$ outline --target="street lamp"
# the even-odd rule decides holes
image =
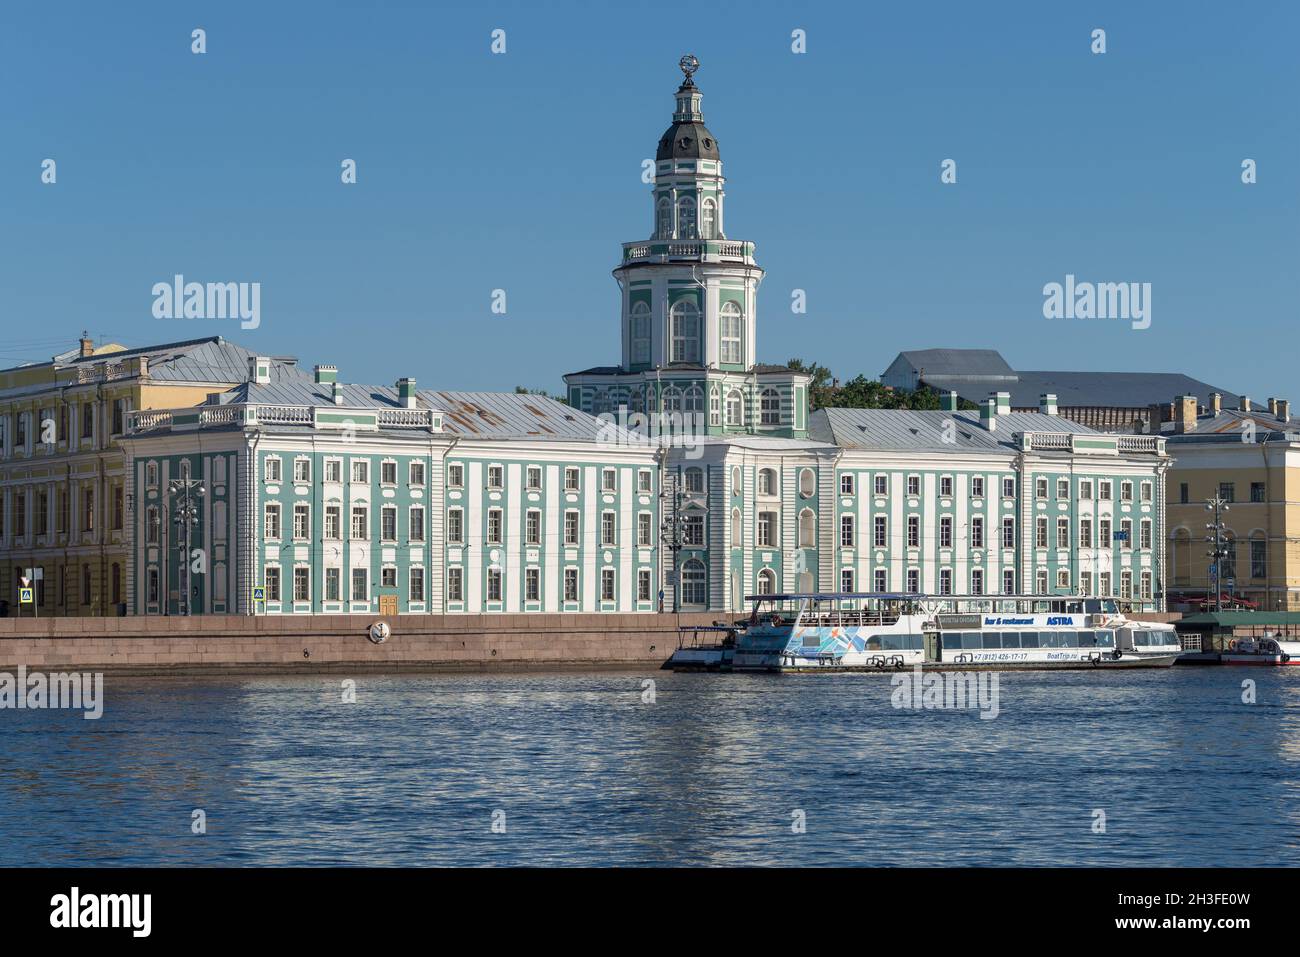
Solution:
[[[685,532],[681,514],[683,493],[678,484],[677,477],[673,472],[667,472],[664,477],[664,486],[659,494],[661,514],[664,516],[661,528],[661,539],[672,555],[673,583],[673,613],[677,612],[680,604],[681,572],[678,559],[678,554],[685,544]]]
[[[177,531],[177,540],[180,547],[178,558],[178,589],[183,597],[179,605],[180,614],[187,616],[192,615],[192,600],[190,578],[190,557],[192,550],[193,529],[197,526],[199,518],[199,501],[207,492],[201,480],[183,478],[169,481],[169,494],[174,498],[178,497],[173,518]]]
[[[1225,525],[1222,519],[1223,514],[1230,510],[1226,499],[1216,496],[1206,500],[1206,510],[1214,513],[1214,521],[1205,525],[1210,532],[1204,540],[1212,546],[1206,553],[1211,559],[1210,573],[1214,583],[1214,601],[1216,614],[1221,611],[1222,561],[1230,555],[1224,535]]]

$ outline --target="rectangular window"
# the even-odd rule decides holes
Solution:
[[[491,602],[500,602],[502,599],[502,573],[500,569],[492,568],[487,571],[487,600]]]
[[[536,602],[540,600],[540,571],[536,568],[527,568],[525,571],[525,600],[531,602]]]
[[[971,582],[971,595],[984,595],[984,571],[981,569],[972,569],[970,574]]]
[[[873,539],[875,547],[880,548],[886,547],[888,543],[887,532],[887,520],[885,516],[881,515],[876,515],[873,521]]]
[[[1046,594],[1048,591],[1048,571],[1044,568],[1036,569],[1035,578],[1035,588],[1037,594]]]
[[[1132,573],[1127,571],[1123,571],[1120,577],[1120,597],[1123,599],[1132,599]]]
[[[637,595],[638,601],[650,601],[652,598],[652,582],[651,571],[648,569],[639,569],[637,580],[638,586]]]
[[[369,539],[368,522],[368,508],[364,506],[353,506],[351,512],[351,540],[365,540]]]
[[[566,491],[578,491],[580,487],[580,470],[577,468],[565,468],[565,487]]]
[[[1142,520],[1140,527],[1140,538],[1139,547],[1148,550],[1152,548],[1152,523],[1148,520]]]
[[[264,464],[265,481],[269,483],[274,482],[280,482],[282,478],[282,463],[280,458],[276,457],[266,457]]]
[[[1003,478],[1002,483],[1002,497],[1010,499],[1015,497],[1015,478]]]
[[[1016,589],[1015,572],[1010,569],[1003,569],[1003,586],[1002,588],[1003,594],[1014,594]]]
[[[1046,500],[1048,497],[1049,486],[1047,478],[1037,478],[1035,484],[1035,495],[1037,499]]]
[[[972,517],[970,529],[971,539],[970,545],[974,548],[985,548],[984,533],[984,519],[980,516]]]
[[[909,569],[906,576],[907,588],[907,593],[919,593],[919,570],[915,569]]]
[[[953,480],[951,476],[941,476],[940,481],[940,495],[943,497],[951,497],[953,493]]]
[[[324,570],[324,600],[329,601],[339,601],[341,597],[341,569],[334,567],[329,567]]]
[[[324,526],[324,537],[327,539],[332,539],[336,540],[341,538],[341,507],[336,505],[328,505],[325,507]]]
[[[295,458],[294,463],[294,482],[299,483],[307,483],[311,481],[311,463],[310,459],[304,458]]]
[[[567,602],[578,602],[578,570],[575,568],[566,568],[564,571],[564,600]]]
[[[381,468],[380,472],[381,476],[381,484],[391,486],[396,485],[397,481],[397,462],[390,460],[381,461]]]
[[[601,572],[601,597],[603,601],[611,601],[615,600],[615,571],[611,568],[604,568]]]
[[[458,602],[463,600],[463,569],[459,567],[449,567],[447,571],[447,594],[448,600]]]
[[[1133,499],[1133,482],[1125,480],[1121,482],[1120,489],[1120,500],[1123,502],[1131,502]]]
[[[1250,501],[1253,503],[1262,503],[1266,501],[1265,483],[1261,482],[1252,482],[1250,486]]]
[[[123,486],[115,486],[113,492],[113,511],[112,526],[114,530],[122,530],[124,526],[125,500],[125,494]]]
[[[1080,594],[1088,596],[1093,594],[1093,573],[1086,571],[1080,572]]]
[[[1057,518],[1057,548],[1066,549],[1070,548],[1070,520],[1067,518]]]
[[[1091,500],[1093,484],[1091,480],[1080,480],[1079,485],[1079,500],[1084,501]]]
[[[774,527],[776,520],[775,514],[771,512],[760,512],[758,518],[757,543],[759,547],[773,547],[775,543]]]
[[[503,487],[503,467],[499,465],[490,465],[487,470],[488,483],[488,487],[494,489],[499,489]]]
[[[265,539],[274,541],[279,539],[281,534],[281,506],[277,503],[269,503],[265,505],[264,535]]]
[[[604,469],[602,473],[602,490],[609,492],[614,492],[617,488],[617,472],[613,469]]]
[[[650,513],[643,512],[638,514],[638,545],[643,546],[653,546],[653,534],[652,517]]]
[[[683,541],[686,546],[693,547],[703,547],[705,541],[703,516],[699,514],[692,514],[685,517],[683,521]]]
[[[601,541],[602,545],[616,545],[616,517],[614,512],[602,512],[601,521]]]
[[[461,464],[450,464],[448,467],[448,486],[454,488],[463,488],[464,484],[464,466]]]
[[[1152,574],[1148,571],[1142,571],[1140,577],[1141,599],[1147,601],[1152,600]]]
[[[324,462],[324,481],[328,483],[341,483],[342,479],[342,459],[326,459]]]
[[[1012,517],[1004,517],[1002,521],[1002,544],[1004,548],[1015,548],[1015,519]]]
[[[305,566],[295,566],[293,570],[293,598],[295,602],[310,602],[310,569]]]
[[[943,568],[939,570],[938,590],[940,595],[950,595],[952,592],[952,570],[948,568]]]
[[[564,545],[579,545],[579,512],[572,510],[565,512],[564,525]]]
[[[351,482],[359,484],[367,484],[369,481],[369,461],[362,459],[354,459],[351,464]]]
[[[852,473],[842,473],[840,477],[840,490],[842,495],[854,495],[854,477]]]
[[[408,466],[408,484],[412,486],[423,487],[425,483],[425,463],[417,461],[411,461]]]
[[[81,421],[81,439],[92,439],[94,432],[94,408],[91,403],[87,403],[82,406]]]
[[[653,485],[653,475],[651,471],[647,470],[642,470],[638,472],[638,491],[648,493],[652,491]]]
[[[1071,586],[1071,580],[1070,571],[1066,569],[1059,569],[1057,573],[1057,586],[1058,590],[1063,590],[1068,591]]]
[[[304,503],[295,503],[293,509],[293,536],[295,540],[303,541],[310,538],[310,506]]]
[[[488,510],[487,517],[487,535],[486,539],[489,544],[501,544],[502,540],[502,513],[501,509],[494,508]]]
[[[1099,586],[1098,595],[1106,597],[1112,597],[1112,577],[1110,572],[1101,572],[1099,575]]]
[[[885,569],[877,569],[873,572],[874,590],[878,593],[883,593],[887,591],[887,573]]]
[[[910,496],[916,496],[920,494],[920,475],[909,475],[907,478],[907,494]]]
[[[971,478],[971,497],[977,499],[983,499],[985,495],[985,479],[981,476],[976,476]]]
[[[853,593],[855,590],[854,573],[852,569],[841,569],[840,578],[840,590],[844,593]]]
[[[1140,501],[1145,502],[1151,502],[1153,499],[1153,483],[1144,481],[1140,485]]]
[[[1112,483],[1108,480],[1100,480],[1098,487],[1098,499],[1104,501],[1110,501],[1112,498]]]
[[[393,506],[385,506],[381,508],[381,540],[391,542],[397,540],[397,509]]]
[[[1036,547],[1043,548],[1048,547],[1048,521],[1046,517],[1036,517],[1036,538],[1035,536]]]
[[[424,602],[424,568],[416,566],[411,568],[409,572],[409,595],[408,597],[410,602]]]
[[[537,510],[528,510],[526,514],[525,529],[525,543],[531,545],[536,545],[540,544],[540,529],[541,513]]]
[[[368,570],[364,568],[354,568],[351,572],[351,599],[354,601],[369,601],[368,586]]]
[[[1069,500],[1069,479],[1057,479],[1057,489],[1056,498],[1059,500]]]
[[[953,520],[951,516],[945,515],[940,517],[939,538],[939,544],[941,548],[948,548],[952,547],[952,540]]]
[[[886,495],[888,491],[888,476],[883,474],[877,474],[874,478],[874,489],[876,495]]]
[[[413,542],[423,542],[425,539],[425,523],[424,519],[425,511],[423,506],[413,506],[409,508],[408,519],[409,540]]]
[[[919,547],[920,543],[920,521],[919,516],[912,515],[907,517],[907,543],[908,547]]]
[[[840,535],[841,547],[851,548],[855,546],[855,521],[853,515],[842,515],[840,521]]]
[[[1180,483],[1179,490],[1179,498],[1180,504],[1189,504],[1189,484],[1184,482],[1185,483]]]
[[[463,542],[463,512],[459,509],[450,509],[447,518],[447,539],[449,543],[459,544]]]
[[[1087,518],[1081,518],[1079,527],[1080,529],[1080,537],[1079,546],[1085,548],[1092,548],[1092,520]]]
[[[526,488],[529,490],[540,490],[542,486],[542,469],[538,466],[528,466],[526,472]]]
[[[1120,544],[1123,549],[1133,549],[1132,522],[1129,520],[1122,520],[1120,524],[1121,534],[1121,540]]]
[[[1110,519],[1104,518],[1098,520],[1098,547],[1106,549],[1113,548],[1114,544],[1112,536],[1112,524]]]
[[[280,569],[278,566],[267,566],[264,571],[264,580],[265,592],[267,601],[277,602],[281,600],[281,592]]]

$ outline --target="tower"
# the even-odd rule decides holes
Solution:
[[[678,63],[685,77],[676,92],[672,123],[657,142],[651,198],[651,237],[623,244],[621,263],[612,271],[620,290],[621,357],[618,366],[599,367],[565,376],[570,404],[596,414],[627,408],[631,412],[701,414],[710,434],[745,432],[785,436],[806,435],[808,377],[783,366],[759,365],[756,358],[756,296],[764,273],[754,258],[754,243],[726,237],[725,194],[719,143],[704,123],[701,92],[693,80],[699,61],[689,53]]]

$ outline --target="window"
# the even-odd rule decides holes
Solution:
[[[424,602],[424,593],[425,571],[423,567],[416,566],[409,569],[409,587],[408,600],[411,602]]]
[[[1037,478],[1035,484],[1035,495],[1037,499],[1046,500],[1048,497],[1049,486],[1047,478]]]
[[[977,568],[970,571],[970,589],[972,595],[984,595],[984,570]]]
[[[369,481],[369,464],[367,460],[361,459],[354,459],[351,464],[351,482],[359,484],[367,484]]]
[[[580,487],[580,470],[577,468],[565,468],[565,487],[566,491],[578,491]]]
[[[94,406],[90,403],[86,403],[82,405],[81,420],[81,438],[88,440],[93,438],[94,430]]]
[[[1265,483],[1261,482],[1252,482],[1250,486],[1250,501],[1253,503],[1262,503],[1266,501],[1266,496]]]
[[[146,510],[145,527],[147,544],[156,545],[159,543],[160,533],[160,526],[159,511],[158,507],[150,505]]]
[[[670,362],[698,363],[700,359],[700,316],[698,306],[691,300],[683,299],[675,303],[670,310],[670,341],[671,345]]]
[[[1140,523],[1140,533],[1139,548],[1148,550],[1152,548],[1152,521],[1145,519]]]
[[[525,571],[525,600],[531,602],[536,602],[540,600],[540,573],[538,568],[527,568]]]
[[[760,421],[762,425],[773,426],[781,424],[781,403],[779,394],[775,389],[767,388],[762,391],[760,397]]]
[[[601,571],[601,597],[602,601],[615,601],[615,590],[616,582],[614,569],[610,568],[603,568]]]
[[[693,559],[688,561],[683,565],[681,577],[681,602],[686,605],[697,605],[701,606],[707,604],[706,571],[702,562]]]
[[[985,479],[981,476],[975,476],[971,478],[971,497],[975,499],[983,499],[985,495]]]
[[[661,196],[656,205],[656,236],[660,239],[672,239],[673,227],[672,202],[668,196]]]
[[[1140,485],[1140,501],[1145,502],[1151,502],[1153,499],[1153,483],[1144,481]]]
[[[310,569],[305,566],[295,566],[293,570],[293,601],[298,602],[310,602]]]
[[[122,530],[124,526],[125,500],[125,494],[123,486],[115,486],[113,490],[113,504],[112,527],[116,530]]]
[[[919,516],[911,515],[907,519],[907,543],[908,547],[919,547],[920,543],[920,521]]]
[[[425,539],[425,527],[424,518],[425,512],[423,506],[413,506],[409,508],[408,517],[408,528],[409,540],[413,542],[423,542]]]
[[[1068,549],[1071,543],[1070,520],[1067,518],[1057,518],[1056,548]]]
[[[733,301],[728,301],[722,305],[719,314],[720,342],[720,362],[730,364],[738,364],[743,363],[742,340],[743,317],[740,307]]]
[[[1071,586],[1071,575],[1069,569],[1058,569],[1057,574],[1057,590],[1069,591]]]
[[[953,493],[953,478],[950,476],[941,476],[940,481],[940,497],[951,497]]]
[[[397,540],[397,509],[393,506],[383,506],[381,509],[381,540],[391,542]]]
[[[1125,519],[1120,522],[1121,540],[1120,545],[1122,549],[1133,549],[1132,521]]]
[[[328,483],[341,483],[342,469],[342,460],[338,459],[326,459],[324,462],[324,481]]]
[[[310,539],[310,505],[303,503],[295,503],[293,507],[293,539],[301,541]]]
[[[1142,571],[1140,577],[1141,599],[1147,601],[1152,600],[1152,573],[1148,571]]]
[[[160,599],[160,595],[159,576],[158,569],[152,567],[148,569],[147,582],[147,601],[152,604],[157,604]]]
[[[278,566],[267,566],[264,571],[264,584],[266,597],[267,601],[277,602],[281,600],[281,592],[280,569]]]
[[[295,458],[293,466],[294,471],[293,478],[295,483],[309,483],[311,480],[311,462],[309,458]]]
[[[578,601],[578,570],[575,568],[566,568],[564,571],[564,600],[567,602],[574,602]]]
[[[732,390],[727,395],[725,408],[726,426],[734,428],[744,426],[743,401],[740,391]]]
[[[637,575],[637,597],[638,601],[650,601],[652,598],[652,584],[651,571],[648,569],[639,569]]]
[[[715,238],[716,206],[714,200],[706,197],[701,204],[701,215],[700,238],[708,239]]]
[[[635,364],[645,364],[650,362],[651,324],[651,312],[649,304],[642,299],[632,304],[629,318],[631,341],[631,361]],[[661,208],[667,209],[666,200]]]
[[[1092,548],[1092,520],[1087,518],[1081,518],[1079,528],[1080,528],[1079,545],[1083,548]]]
[[[277,503],[266,503],[264,517],[264,538],[268,540],[278,540],[281,535],[281,506]]]
[[[1080,586],[1079,593],[1086,596],[1093,595],[1093,573],[1084,571],[1080,573]]]
[[[939,544],[941,548],[950,548],[952,543],[953,517],[945,515],[940,517],[939,534]]]
[[[146,465],[145,476],[145,483],[147,488],[156,488],[158,484],[158,468],[157,463],[151,461]]]
[[[1035,539],[1036,547],[1043,548],[1048,547],[1048,522],[1046,517],[1036,517],[1036,537]]]
[[[264,477],[266,482],[280,482],[282,479],[282,463],[280,457],[266,457],[264,464]]]
[[[537,510],[528,510],[526,514],[525,527],[525,543],[529,545],[536,545],[540,544],[540,529],[541,513]]]
[[[840,590],[844,593],[853,593],[855,590],[854,573],[852,569],[841,569],[840,578]]]
[[[687,468],[684,474],[684,484],[686,492],[694,494],[702,494],[704,491],[704,474],[702,469],[698,468]]]
[[[1120,489],[1120,500],[1124,502],[1133,502],[1133,482],[1125,480],[1121,482]]]
[[[1011,569],[1004,569],[1002,574],[1003,576],[1002,590],[1003,594],[1014,594],[1016,589],[1015,572]]]
[[[501,544],[502,540],[502,510],[498,508],[493,508],[488,510],[487,517],[487,522],[486,541],[490,544]]]
[[[369,601],[368,586],[368,570],[364,568],[354,568],[351,572],[351,599],[354,601]]]
[[[1128,571],[1122,571],[1120,577],[1120,597],[1123,599],[1132,599],[1132,573]]]
[[[413,461],[408,464],[408,484],[414,486],[423,486],[425,483],[425,467],[423,462]]]
[[[579,542],[579,512],[571,510],[565,512],[564,523],[564,545],[577,545]]]
[[[1036,570],[1035,577],[1035,590],[1037,594],[1046,594],[1048,591],[1048,572],[1046,568],[1041,568]]]
[[[617,490],[617,472],[613,469],[604,469],[602,472],[602,490],[608,492],[613,492]]]
[[[447,571],[447,596],[448,600],[458,602],[463,600],[463,569],[459,567],[449,567]]]
[[[1098,594],[1102,596],[1109,597],[1113,596],[1111,584],[1112,580],[1111,572],[1101,572],[1099,575],[1099,587]]]
[[[907,495],[912,496],[918,496],[920,493],[920,475],[909,475],[907,478]]]
[[[1112,528],[1111,520],[1107,518],[1102,518],[1098,520],[1098,547],[1106,549],[1113,547]]]
[[[1179,498],[1180,504],[1185,504],[1189,503],[1189,484],[1184,482],[1185,483],[1180,483],[1179,490]]]
[[[648,470],[642,470],[638,472],[638,492],[649,493],[653,491],[653,473]]]
[[[460,509],[449,509],[447,519],[447,538],[448,542],[456,544],[463,543],[463,511]]]
[[[873,572],[874,590],[878,593],[884,593],[887,589],[887,573],[885,569],[877,569]]]
[[[775,576],[771,569],[764,569],[759,572],[757,579],[756,592],[759,594],[771,594],[775,592]]]
[[[908,593],[919,593],[919,571],[916,569],[909,569],[906,574],[907,590]]]
[[[501,489],[503,486],[503,477],[504,471],[502,466],[498,465],[489,465],[487,471],[487,484],[490,489]]]
[[[1015,478],[1002,478],[1002,497],[1011,499],[1015,497]]]
[[[1098,499],[1104,501],[1110,501],[1112,498],[1112,483],[1108,480],[1100,480],[1098,484]]]
[[[884,474],[877,474],[874,478],[874,494],[881,496],[888,494],[888,476]]]
[[[368,523],[368,506],[353,506],[351,512],[351,540],[365,540],[369,538]]]
[[[887,520],[885,516],[881,515],[876,515],[873,520],[873,538],[875,547],[882,548],[887,546]]]
[[[448,485],[452,488],[463,488],[464,484],[464,466],[461,464],[452,464],[448,466]]]
[[[650,513],[646,512],[640,512],[637,517],[638,526],[637,539],[638,546],[653,546],[653,534],[652,517]]]
[[[939,570],[939,577],[938,590],[940,595],[948,595],[952,594],[952,570],[948,568],[944,568]]]
[[[529,490],[540,490],[542,486],[542,469],[538,466],[528,466],[526,472],[526,488]]]
[[[341,597],[341,569],[334,567],[325,568],[324,579],[324,600],[329,601],[339,601]]]
[[[487,600],[490,602],[500,602],[502,599],[502,571],[498,568],[490,568],[487,572]]]
[[[984,531],[984,518],[981,516],[975,516],[971,518],[970,533],[970,546],[973,548],[985,548]]]
[[[851,473],[842,473],[840,477],[840,491],[842,495],[850,496],[854,494],[854,475]],[[812,486],[813,482],[813,478],[811,470],[805,470],[801,475],[801,485],[803,476],[807,476],[809,480],[809,487],[807,491],[801,490],[805,497],[811,497],[813,491]]]
[[[775,547],[775,535],[776,515],[772,512],[765,511],[758,514],[757,537],[757,546],[762,547]]]
[[[678,199],[677,206],[677,236],[681,239],[694,239],[698,238],[696,223],[696,206],[694,198],[690,196],[683,196]]]
[[[1091,500],[1093,484],[1091,480],[1083,479],[1079,481],[1079,500],[1084,501]]]
[[[601,545],[611,546],[616,544],[616,516],[614,512],[607,511],[602,513],[601,520]]]
[[[1267,578],[1267,572],[1266,541],[1262,539],[1253,539],[1249,542],[1250,554],[1250,573],[1252,578]]]
[[[775,472],[771,469],[760,469],[758,476],[758,495],[771,496],[778,494],[777,493]]]
[[[683,544],[689,547],[703,547],[705,540],[703,515],[696,513],[685,515],[683,522]]]

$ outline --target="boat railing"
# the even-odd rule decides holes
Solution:
[[[804,615],[797,621],[801,627],[887,627],[896,624],[901,616],[895,613],[864,611],[860,612],[844,611],[837,613],[813,614]]]
[[[736,631],[735,626],[725,625],[678,626],[678,648],[700,648],[714,646],[727,646],[734,643]]]

